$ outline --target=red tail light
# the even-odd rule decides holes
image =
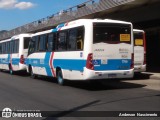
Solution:
[[[145,31],[143,35],[144,43],[144,61],[143,63],[145,66],[146,62],[146,36]]]
[[[132,53],[131,60],[131,67],[129,68],[133,69],[134,67],[134,53]]]
[[[146,63],[146,53],[144,53],[144,60],[143,65],[147,64]]]
[[[144,31],[143,35],[144,43],[144,50],[146,54],[146,35]]]
[[[86,66],[86,68],[91,69],[89,70],[94,70],[94,66],[92,60],[93,62],[93,54],[91,53],[89,54],[88,54]]]
[[[24,60],[24,55],[21,55],[20,59],[20,63],[23,64],[24,64],[25,58]]]

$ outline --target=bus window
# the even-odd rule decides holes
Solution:
[[[54,34],[52,33],[48,35],[48,44],[47,42],[48,51],[50,51],[50,52],[54,50],[55,49],[54,44],[55,46],[54,41]]]
[[[10,53],[13,53],[13,44],[12,46],[13,42],[14,41],[10,41]]]
[[[84,35],[83,36],[84,32],[84,31],[83,27],[77,27],[79,28],[75,28],[69,31],[69,35],[68,46],[68,50],[82,50],[83,48],[83,43],[84,39],[83,41]]]
[[[9,53],[10,53],[10,43],[8,41],[6,44],[6,52]]]
[[[67,47],[66,46],[67,35],[66,32],[60,32],[58,35],[58,42],[57,40],[58,44],[57,43],[58,50],[62,51],[60,50],[66,50]]]
[[[19,39],[15,40],[14,40],[12,45],[13,47],[13,53],[18,53],[19,49]]]
[[[39,51],[39,36],[36,36],[32,38],[35,39],[35,51]]]
[[[134,32],[134,46],[143,46],[144,45],[143,36],[143,32]]]
[[[94,26],[94,31],[93,29],[94,33],[93,31],[94,37],[93,36],[94,40],[94,43],[101,43],[99,42],[106,43],[126,43],[131,44],[131,26],[129,25],[123,25],[123,26],[120,24],[113,24],[99,23],[95,23]]]
[[[81,27],[77,29],[77,50],[82,50],[83,48],[83,43],[84,39],[83,41],[84,37],[84,29],[85,28]]]
[[[3,49],[2,47],[3,51],[3,54],[6,54],[6,43],[3,43]]]
[[[2,44],[0,44],[0,54],[2,54]]]
[[[76,50],[76,41],[77,43],[76,39],[77,35],[77,30],[75,29],[73,29],[69,31],[69,35],[68,46],[68,50]]]
[[[28,55],[35,52],[35,39],[34,38],[30,40],[29,45]]]
[[[29,45],[29,42],[31,38],[29,37],[24,37],[24,49],[28,49]]]
[[[41,35],[39,41],[39,51],[46,51],[46,35]]]

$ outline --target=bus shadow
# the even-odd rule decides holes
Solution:
[[[145,87],[146,85],[131,83],[124,82],[120,80],[116,79],[112,79],[114,80],[100,80],[96,81],[98,80],[94,81],[93,80],[91,81],[92,80],[88,81],[72,81],[66,80],[66,82],[65,86],[60,86],[63,87],[70,87],[78,89],[81,89],[89,91],[99,91],[108,90],[121,89],[125,89],[140,88]],[[52,83],[54,84],[58,84],[56,79],[51,77],[46,77],[40,76],[35,80],[38,80],[46,82],[50,82],[52,85]]]
[[[135,73],[133,78],[129,79],[130,80],[149,80],[150,78],[150,76],[154,75],[150,73]]]
[[[96,82],[85,81],[87,82],[77,81],[71,82],[73,81],[68,81],[67,86],[74,87],[79,89],[83,89],[91,91],[97,91],[108,90],[121,89],[125,89],[140,88],[147,86],[145,85],[137,84],[133,83],[129,83],[118,80],[112,79],[114,80],[101,80],[97,82],[95,81]]]
[[[146,85],[139,84],[126,82],[124,79],[104,79],[106,80],[102,79],[104,80],[96,80],[80,81],[74,81],[66,80],[66,82],[65,86],[61,86],[64,87],[70,87],[78,89],[81,89],[89,91],[99,91],[108,90],[121,89],[125,89],[142,88],[146,86]],[[56,79],[52,77],[37,76],[39,77],[35,79],[38,80],[46,82],[49,82],[54,84],[58,84]],[[142,78],[140,77],[136,77],[136,80],[140,80]],[[148,78],[146,74],[143,78]]]
[[[138,84],[134,83],[129,83],[124,81],[129,80],[129,79],[111,79],[113,80],[109,79],[105,79],[107,80],[97,80],[95,81],[91,80],[87,81],[71,81],[67,80],[65,86],[67,87],[71,87],[75,88],[80,89],[91,91],[99,91],[106,90],[123,89],[127,89],[138,88],[142,88],[146,86],[146,85],[139,84],[137,83]],[[56,79],[51,77],[38,76],[38,78],[36,78],[36,79],[38,83],[38,79],[39,80],[46,82],[49,82],[54,84],[58,84]],[[131,80],[144,80],[149,79],[149,76],[153,74],[143,73],[139,73],[141,74],[136,74],[133,79],[130,79]],[[28,75],[27,73],[23,71],[24,72],[15,72],[14,75],[24,77],[29,77],[29,73]],[[10,73],[7,71],[2,71],[4,72],[8,74]]]
[[[28,77],[30,75],[25,71],[17,71],[19,72],[14,72],[13,75],[23,77]],[[4,70],[2,71],[1,72],[11,75],[9,72],[10,71]]]

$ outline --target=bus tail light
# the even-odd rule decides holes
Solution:
[[[146,35],[144,31],[143,35],[144,43],[144,60],[143,65],[147,64],[146,63]]]
[[[146,63],[146,53],[144,53],[144,60],[143,65],[147,64]]]
[[[87,59],[86,68],[87,68],[91,70],[94,70],[93,59],[93,54],[91,53],[89,54],[88,55]]]
[[[131,58],[131,67],[129,68],[133,69],[134,67],[134,53],[132,53]]]
[[[24,60],[24,55],[21,55],[20,59],[20,63],[23,64],[24,64],[25,58]]]

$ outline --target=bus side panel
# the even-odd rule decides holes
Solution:
[[[19,63],[20,61],[19,54],[17,53],[13,54],[11,56],[12,61],[11,59],[11,63],[13,71],[18,71],[19,69]]]
[[[8,54],[1,54],[0,57],[0,69],[9,70],[8,64],[9,66],[10,55]]]
[[[51,52],[48,52],[46,53],[46,52],[41,52],[41,53],[39,52],[39,53],[34,53],[28,56],[28,58],[26,60],[27,69],[28,69],[29,65],[31,65],[34,74],[37,74],[37,75],[52,76],[51,69],[49,64],[50,64],[50,56],[51,56]],[[29,70],[27,70],[29,72]]]
[[[73,80],[79,78],[77,79],[81,79],[83,78],[83,74],[82,74],[84,70],[84,68],[86,65],[86,60],[84,58],[84,52],[80,51],[76,51],[72,52],[55,52],[55,54],[53,60],[53,65],[55,69],[57,68],[61,68],[63,71],[63,76],[66,80],[67,79]]]
[[[142,46],[135,46],[134,49],[134,54],[135,52],[134,57],[134,64],[135,72],[141,72],[146,71],[146,65],[143,65],[144,57],[144,53],[145,55],[144,51],[144,47]]]
[[[83,76],[82,74],[84,70],[84,68],[86,64],[86,60],[83,60],[83,52],[77,51],[79,52],[54,52],[38,53],[34,53],[28,56],[27,61],[26,59],[27,68],[30,64],[31,65],[33,70],[34,74],[48,76],[56,77],[56,68],[60,68],[63,72],[63,77],[66,79],[75,79],[79,76],[78,78],[81,78],[81,80]]]

